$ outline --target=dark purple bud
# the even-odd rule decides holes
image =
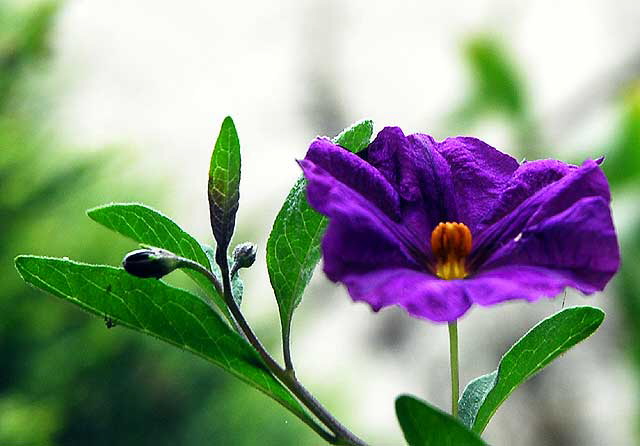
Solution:
[[[233,258],[232,275],[240,269],[245,268],[252,266],[256,259],[257,247],[256,245],[250,242],[246,242],[236,246],[233,251]]]
[[[171,252],[157,248],[150,248],[133,251],[127,254],[123,260],[122,265],[127,272],[137,277],[144,278],[160,278],[168,274],[180,266],[180,260]]]

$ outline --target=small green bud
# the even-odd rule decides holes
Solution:
[[[232,277],[240,268],[247,268],[253,265],[255,261],[257,252],[257,246],[250,242],[246,242],[236,246],[233,251],[232,257],[233,255]]]
[[[176,269],[180,266],[180,260],[171,252],[157,248],[150,248],[133,251],[127,254],[123,260],[122,265],[127,272],[137,277],[144,278],[160,278],[168,274]]]

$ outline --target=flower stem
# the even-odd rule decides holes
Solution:
[[[458,417],[459,384],[459,368],[458,345],[458,340],[457,321],[448,323],[449,333],[451,380],[451,412],[454,417]]]
[[[229,267],[226,255],[222,251],[215,256],[222,275],[222,288],[224,299],[238,326],[250,344],[255,348],[267,367],[297,398],[331,433],[327,432],[324,428],[309,419],[298,416],[301,420],[307,424],[327,442],[335,445],[358,446],[366,446],[366,443],[351,432],[329,413],[321,404],[297,379],[291,370],[286,370],[278,364],[261,343],[245,319],[233,297],[231,288]],[[217,279],[211,271],[194,262],[187,262],[186,267],[196,270],[205,275],[215,285]]]

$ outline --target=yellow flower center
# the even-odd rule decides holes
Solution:
[[[436,265],[435,272],[437,276],[445,280],[456,279],[462,279],[468,275],[465,264],[466,258],[471,251],[472,243],[472,236],[468,227],[464,223],[447,222],[438,224],[431,234],[431,244],[432,250],[436,258]]]

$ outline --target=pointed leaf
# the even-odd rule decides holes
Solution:
[[[497,40],[484,35],[473,38],[466,43],[466,55],[467,61],[472,71],[475,84],[476,101],[480,107],[496,107],[515,116],[525,114],[525,101],[524,88],[518,71],[512,59]]]
[[[341,132],[339,135],[334,138],[334,142],[339,145],[354,153],[358,153],[369,145],[373,132],[373,121],[369,120],[363,120],[355,123]]]
[[[16,259],[16,267],[26,282],[41,289],[79,306],[90,313],[109,318],[118,325],[124,326],[152,336],[195,354],[217,365],[271,397],[303,420],[308,419],[308,415],[291,395],[270,373],[253,347],[232,330],[202,299],[186,291],[172,287],[159,280],[135,278],[121,269],[108,266],[83,264],[67,260],[32,256],[21,256]]]
[[[469,430],[457,419],[448,414],[443,412],[412,396],[405,395],[399,397],[396,401],[396,413],[406,440],[410,446],[486,446],[479,436]]]
[[[239,189],[241,164],[239,140],[233,120],[227,116],[224,120],[212,154],[209,173],[208,191],[211,225],[219,249],[226,253],[230,241],[234,231],[236,214],[239,203]]]
[[[320,240],[325,231],[327,222],[326,218],[311,208],[306,200],[306,181],[302,175],[292,188],[276,218],[266,246],[267,265],[271,283],[278,303],[285,345],[288,345],[291,319],[294,310],[300,302],[304,291],[320,258]],[[349,150],[356,152],[366,147],[369,143],[373,129],[373,122],[368,120],[356,123],[340,134],[334,141]]]
[[[87,211],[89,217],[104,226],[139,243],[165,249],[175,254],[192,260],[210,269],[213,264],[209,262],[208,256],[198,241],[169,218],[158,211],[144,205],[132,203],[115,203],[94,208]],[[230,321],[231,316],[222,297],[208,279],[195,271],[189,270],[184,270],[206,293],[212,297],[215,303]]]
[[[498,369],[490,374],[482,376],[470,382],[464,391],[460,403],[460,419],[476,433],[482,433],[491,418],[499,407],[516,388],[559,356],[595,332],[604,319],[604,312],[597,308],[584,306],[565,309],[542,321],[527,333],[502,357]]]

